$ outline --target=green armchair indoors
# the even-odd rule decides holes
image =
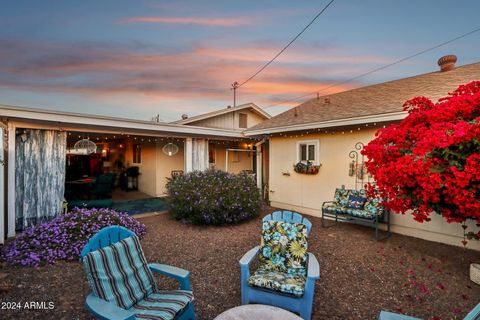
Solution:
[[[90,190],[90,194],[95,198],[97,199],[110,198],[112,197],[112,192],[114,185],[116,177],[116,173],[109,173],[101,175],[97,177],[92,189]]]

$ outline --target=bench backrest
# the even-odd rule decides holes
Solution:
[[[364,206],[364,210],[371,212],[372,214],[376,214],[383,217],[384,212],[384,208],[380,204],[380,199],[375,198],[373,199],[367,197],[364,189],[357,190],[351,189],[340,188],[336,188],[334,198],[336,203],[341,206],[344,207],[347,205],[349,196],[365,197],[367,200]]]

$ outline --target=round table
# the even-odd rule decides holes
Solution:
[[[303,319],[293,313],[283,309],[276,307],[267,305],[257,304],[249,304],[240,306],[227,310],[216,317],[215,320],[253,320],[257,319],[266,320],[276,320],[280,319],[285,320],[301,320]]]

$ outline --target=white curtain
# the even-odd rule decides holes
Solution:
[[[193,163],[192,170],[196,170],[203,171],[208,169],[208,139],[194,139],[196,138],[192,139],[192,143]]]
[[[16,229],[21,230],[49,220],[58,215],[61,211],[62,203],[64,195],[65,183],[66,139],[66,132],[62,132],[50,130],[41,130],[19,129],[16,136]]]

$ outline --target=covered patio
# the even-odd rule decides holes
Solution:
[[[16,231],[47,220],[65,210],[64,197],[71,207],[90,201],[95,201],[95,207],[110,206],[112,202],[163,197],[166,193],[165,184],[172,175],[209,168],[237,173],[244,170],[254,173],[262,171],[262,164],[255,147],[258,140],[243,137],[242,133],[230,130],[126,119],[3,106],[1,111],[5,121],[7,159],[5,169],[6,181],[5,208],[0,205],[0,209],[5,210],[6,219],[0,219],[0,239],[14,236]],[[48,197],[42,190],[49,190]]]

